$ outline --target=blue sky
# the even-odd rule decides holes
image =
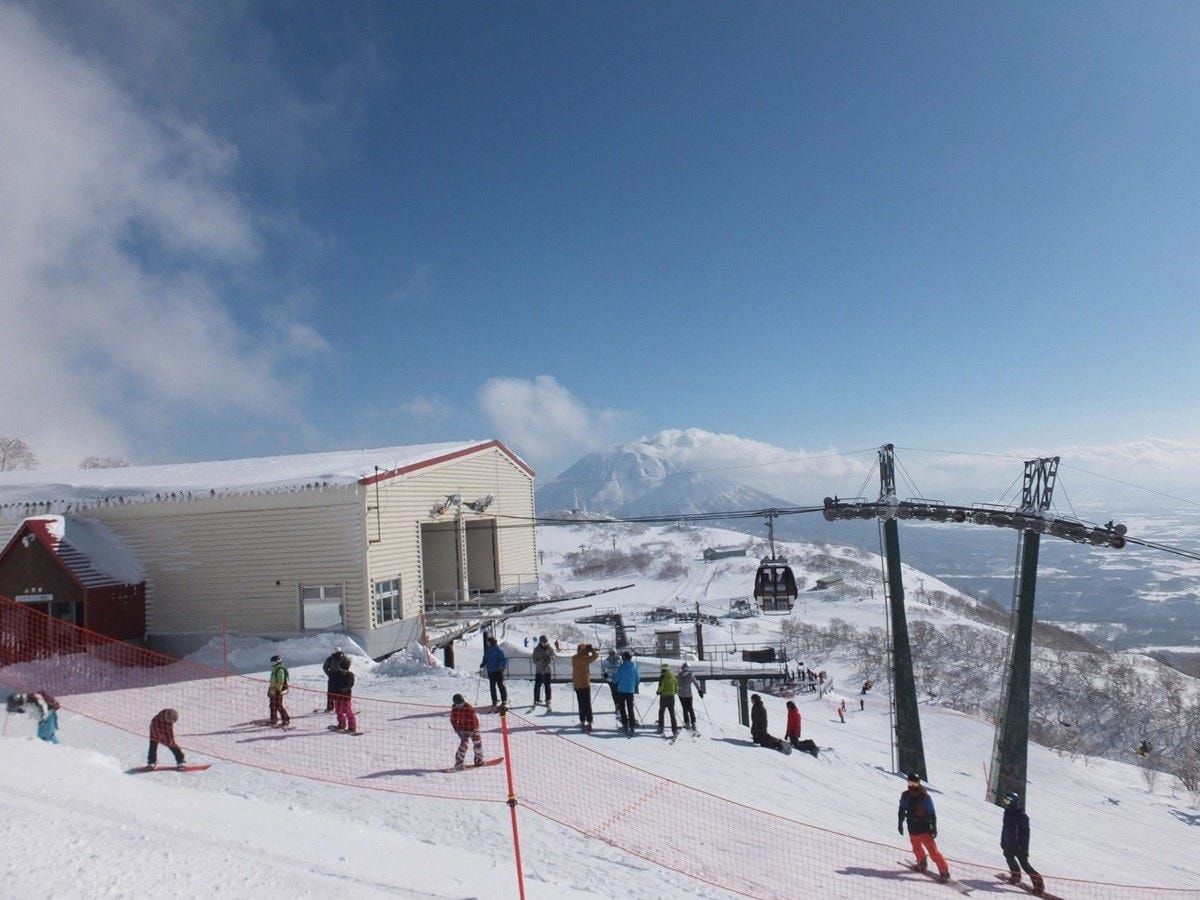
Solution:
[[[0,433],[22,433],[46,462],[113,453],[148,462],[501,436],[548,477],[589,449],[670,429],[696,429],[723,445],[800,455],[884,444],[1010,454],[1062,453],[1163,489],[1189,489],[1200,480],[1196,369],[1200,10],[1187,4],[512,4],[0,3],[0,306],[17,380],[0,407]]]

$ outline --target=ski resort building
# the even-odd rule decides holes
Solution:
[[[143,575],[144,611],[132,634],[125,623],[95,628],[114,637],[142,639],[151,647],[173,655],[191,652],[223,630],[282,638],[327,631],[347,633],[378,658],[422,638],[422,613],[427,601],[491,593],[537,582],[537,562],[533,517],[534,472],[500,441],[491,440],[160,466],[0,473],[0,520],[11,535],[0,563],[0,578],[9,555],[15,558],[24,534],[39,534],[37,522],[55,516],[64,534],[102,531],[127,558],[119,571]],[[13,581],[14,599],[47,603],[46,611],[81,624],[100,623],[75,606],[55,606],[44,591],[28,593]]]

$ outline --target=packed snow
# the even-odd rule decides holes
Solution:
[[[191,754],[188,762],[214,762],[206,773],[123,774],[144,761],[146,739],[72,713],[70,696],[63,696],[58,747],[36,740],[29,715],[5,715],[0,743],[0,783],[9,813],[0,825],[9,848],[3,882],[9,896],[78,897],[324,896],[518,897],[509,809],[503,805],[399,795],[297,778]],[[538,711],[536,721],[556,739],[591,746],[608,757],[764,811],[896,848],[895,859],[908,857],[907,841],[895,834],[896,801],[904,785],[892,769],[885,676],[864,696],[859,672],[836,653],[803,664],[828,672],[832,692],[796,695],[806,736],[824,748],[819,759],[798,753],[786,756],[752,746],[738,721],[736,689],[716,680],[697,707],[700,734],[669,743],[650,734],[619,737],[606,691],[598,695],[595,733],[579,733],[570,685],[555,685],[555,712]],[[1048,889],[1068,898],[1090,894],[1078,879],[1188,889],[1200,885],[1200,862],[1195,851],[1200,808],[1172,777],[1151,778],[1131,754],[1128,762],[1068,756],[1030,745],[1028,807],[1033,823],[1031,860],[1047,878]],[[611,647],[612,628],[573,621],[597,610],[619,610],[635,630],[634,644],[650,643],[659,624],[641,621],[645,612],[664,605],[723,617],[733,599],[747,597],[755,557],[701,562],[702,547],[738,543],[738,536],[712,529],[634,528],[617,530],[583,526],[539,529],[546,592],[595,589],[636,581],[636,587],[597,599],[593,609],[512,619],[499,632],[511,655],[526,653],[526,641],[546,633],[568,657],[580,640]],[[374,664],[342,637],[325,635],[282,642],[238,637],[212,643],[193,658],[196,662],[263,677],[267,659],[278,652],[290,663],[293,684],[322,688],[321,661],[336,643],[355,656],[356,696],[400,699],[445,706],[453,692],[486,704],[487,688],[478,678],[479,637],[457,646],[458,670],[444,669],[418,649]],[[524,874],[528,897],[725,897],[727,893],[518,808]],[[922,703],[921,716],[930,778],[939,813],[939,846],[950,859],[1005,868],[997,846],[1001,811],[983,800],[994,731],[985,720]],[[883,624],[882,592],[851,576],[838,588],[803,592],[792,617],[819,624],[839,619],[866,627]],[[795,896],[867,897],[895,884],[854,870],[849,861],[816,879],[800,874]],[[703,626],[707,646],[777,641],[783,617],[762,616]],[[808,587],[840,562],[878,571],[877,561],[845,548],[784,547],[816,567],[797,566]],[[946,897],[945,888],[919,878],[901,883],[912,896]],[[783,732],[784,700],[765,695],[772,734]],[[609,570],[580,578],[574,571],[607,551]],[[513,706],[532,697],[532,683],[513,680]],[[974,880],[978,892],[1019,897],[1017,890]],[[925,592],[942,587],[934,578],[906,569],[907,584],[923,577]],[[450,763],[456,741],[448,731],[443,766]],[[187,749],[187,709],[176,732]],[[653,700],[652,686],[637,698],[640,710]],[[834,711],[842,698],[848,705],[844,725]],[[712,822],[712,841],[724,841],[720,822]],[[954,613],[930,608],[921,612],[952,620]],[[686,654],[694,626],[683,624]],[[659,661],[645,659],[641,670],[648,675]]]

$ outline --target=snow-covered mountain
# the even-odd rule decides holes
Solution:
[[[596,515],[645,516],[702,513],[790,506],[794,503],[751,488],[718,474],[688,469],[671,458],[669,449],[658,443],[642,440],[586,455],[550,482],[539,487],[536,492],[536,506],[540,515],[569,511]]]

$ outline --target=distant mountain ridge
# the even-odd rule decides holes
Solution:
[[[626,517],[723,512],[792,506],[793,502],[757,490],[716,474],[690,471],[673,460],[656,444],[638,441],[585,455],[553,480],[537,488],[534,502],[539,515],[563,512]]]

